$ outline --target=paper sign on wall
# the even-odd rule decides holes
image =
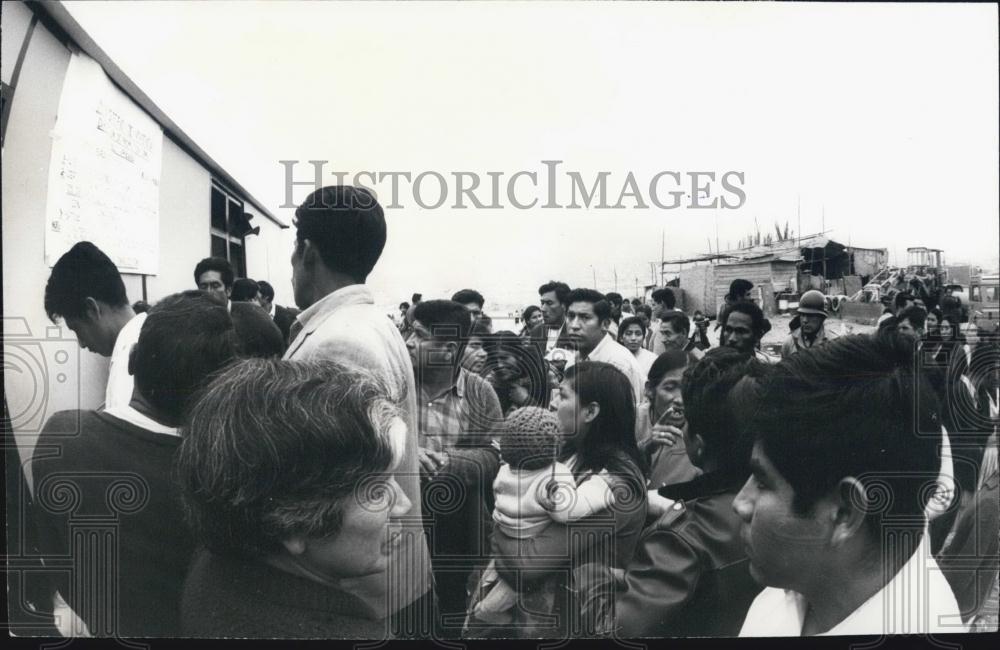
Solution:
[[[161,127],[110,81],[101,66],[85,54],[75,53],[71,57],[60,100],[58,117],[54,128],[47,197],[45,248],[46,263],[51,266],[78,241],[91,241],[109,256],[121,272],[155,275],[158,271],[159,245],[159,190],[163,135]]]

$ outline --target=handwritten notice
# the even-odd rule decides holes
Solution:
[[[51,267],[75,242],[90,240],[109,256],[121,272],[155,275],[158,271],[159,247],[159,190],[163,135],[161,127],[110,81],[99,64],[84,54],[73,53],[62,91],[56,124],[53,131],[47,202],[45,249],[46,262]]]

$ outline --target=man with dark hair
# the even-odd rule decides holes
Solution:
[[[744,354],[755,357],[760,361],[768,363],[774,363],[778,360],[758,350],[760,341],[770,328],[769,324],[762,311],[753,301],[740,301],[727,306],[722,313],[722,334],[725,345],[736,349]]]
[[[232,267],[228,260],[218,257],[209,257],[201,260],[196,266],[194,272],[195,285],[201,290],[213,294],[221,304],[227,304],[235,279],[235,275]]]
[[[913,295],[906,291],[899,291],[893,297],[891,303],[884,309],[882,314],[875,325],[881,326],[884,321],[891,317],[896,317],[905,309],[915,304],[915,299]]]
[[[621,584],[615,610],[619,633],[623,638],[644,637],[734,636],[738,633],[747,610],[760,589],[749,573],[747,552],[740,536],[741,522],[731,506],[747,476],[750,454],[743,405],[753,402],[756,380],[750,376],[754,363],[731,348],[710,349],[702,361],[685,370],[681,389],[686,422],[683,438],[687,458],[703,472],[684,482],[661,486],[657,492],[669,505],[644,532]]]
[[[315,191],[295,210],[296,244],[291,260],[295,303],[303,310],[290,329],[290,344],[283,358],[293,360],[331,359],[360,366],[375,374],[388,387],[408,427],[406,453],[398,468],[399,482],[413,507],[414,520],[420,520],[420,489],[418,479],[416,386],[406,346],[399,332],[375,305],[374,297],[364,283],[380,257],[386,241],[386,225],[382,208],[367,189],[348,186],[328,186]],[[395,616],[396,624],[420,636],[430,634],[424,627],[431,619],[432,600],[427,550],[423,535],[408,535],[393,551],[386,573],[358,580],[365,584],[352,584],[371,609]]]
[[[449,503],[439,512],[429,512],[431,519],[427,527],[441,615],[463,615],[466,605],[466,580],[486,547],[488,516],[486,499],[499,466],[498,454],[493,441],[492,430],[504,420],[499,401],[489,381],[461,366],[472,323],[471,313],[456,301],[430,300],[418,304],[414,312],[413,331],[406,342],[414,370],[419,398],[419,456],[422,486],[428,502],[434,502],[433,494],[446,490],[461,496],[461,503]],[[442,623],[438,631],[448,637],[457,635],[462,625],[453,628]]]
[[[234,281],[229,297],[232,302],[250,302],[261,306],[261,293],[259,284],[254,280],[247,278],[241,278]]]
[[[549,281],[539,287],[540,307],[544,321],[530,330],[529,339],[539,349],[539,355],[548,360],[557,372],[562,372],[568,359],[572,356],[573,344],[569,337],[565,321],[566,298],[570,291],[568,284],[557,281]]]
[[[105,408],[124,407],[132,399],[133,381],[128,371],[128,356],[137,338],[147,315],[137,315],[129,303],[123,280],[113,262],[93,243],[84,241],[76,244],[58,259],[53,268],[45,289],[44,304],[47,315],[54,324],[62,317],[67,327],[77,336],[80,347],[110,358],[109,371],[105,394]]]
[[[592,289],[580,288],[571,291],[567,296],[566,324],[570,339],[576,350],[576,361],[599,361],[611,364],[620,370],[629,380],[632,386],[636,405],[640,402],[645,382],[640,364],[632,353],[608,334],[607,327],[611,317],[611,307],[604,295]]]
[[[690,363],[694,363],[704,356],[704,352],[698,348],[693,340],[689,339],[690,329],[690,320],[683,312],[676,310],[667,310],[662,313],[658,332],[661,345],[665,351],[671,349],[681,350],[688,354]]]
[[[717,318],[716,330],[722,329],[722,318],[724,310],[736,302],[751,301],[750,293],[754,287],[753,283],[746,279],[738,278],[731,281],[728,293],[723,296],[723,304],[719,306]]]
[[[478,319],[483,315],[483,309],[485,301],[484,297],[477,291],[473,289],[462,289],[454,294],[451,299],[453,301],[463,305],[469,311],[474,321]]]
[[[732,504],[743,523],[742,536],[749,554],[751,575],[768,587],[753,601],[740,636],[761,636],[918,634],[963,631],[957,603],[929,548],[925,507],[940,466],[941,425],[937,422],[937,400],[926,379],[914,375],[912,345],[897,335],[844,337],[809,352],[784,359],[765,380],[751,429],[756,438],[750,463],[752,474]],[[807,429],[789,423],[809,423]]]
[[[164,297],[149,311],[131,355],[129,367],[135,378],[135,392],[126,412],[62,411],[49,418],[38,441],[32,468],[34,491],[40,505],[40,536],[43,554],[59,563],[71,558],[78,570],[56,573],[58,594],[81,619],[88,629],[71,633],[105,637],[164,637],[180,635],[178,613],[182,584],[196,543],[186,527],[173,472],[175,458],[182,439],[178,430],[191,398],[208,376],[226,366],[237,355],[237,338],[229,312],[202,291]],[[89,516],[115,521],[111,541],[92,535],[80,535],[80,523]],[[71,504],[62,499],[67,488],[76,495]]]
[[[665,349],[659,335],[661,318],[666,311],[674,310],[676,305],[676,298],[671,288],[663,287],[652,292],[651,296],[652,306],[652,315],[653,319],[651,327],[654,334],[650,339],[648,348],[655,354],[659,355],[663,353]]]
[[[801,296],[796,313],[799,321],[799,327],[792,331],[783,344],[781,350],[781,357],[786,358],[799,351],[822,345],[836,337],[826,331],[824,326],[827,315],[824,296],[819,290],[809,290]]]
[[[261,295],[261,305],[281,331],[286,347],[289,341],[289,332],[290,328],[298,314],[299,310],[278,305],[274,303],[275,292],[271,284],[266,281],[258,281]]]
[[[605,295],[611,306],[611,320],[608,327],[609,334],[617,340],[618,334],[618,325],[622,316],[623,296],[616,292],[610,292]]]
[[[279,328],[263,310],[259,301],[260,291],[259,284],[253,280],[242,278],[234,281],[232,268],[227,261],[221,258],[205,258],[196,266],[195,278],[200,290],[205,292],[230,311],[240,341],[241,355],[260,357],[281,356],[287,346],[283,335]]]
[[[543,317],[543,323],[532,329],[530,333],[531,340],[541,345],[540,351],[543,355],[555,348],[569,349],[570,345],[565,329],[565,300],[571,289],[567,284],[557,281],[551,281],[539,286],[540,306]]]
[[[927,312],[922,308],[914,305],[901,310],[897,315],[896,331],[915,342],[920,340],[923,335]]]

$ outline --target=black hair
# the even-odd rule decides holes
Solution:
[[[745,477],[749,472],[748,466],[752,447],[752,438],[744,416],[735,406],[730,394],[739,383],[750,375],[752,366],[759,363],[730,347],[721,347],[708,350],[703,358],[686,369],[683,376],[681,388],[689,435],[700,435],[706,443],[706,454],[720,464],[720,471]],[[757,370],[755,374],[761,374],[763,370]]]
[[[409,309],[410,305],[409,303],[404,301],[400,303],[399,308],[401,310],[405,310]]]
[[[269,301],[273,301],[275,294],[273,287],[269,282],[265,281],[258,281],[258,286],[262,297]]]
[[[234,282],[235,276],[233,268],[229,261],[220,257],[211,257],[200,260],[194,269],[194,280],[197,285],[200,278],[205,272],[211,271],[215,271],[219,273],[224,286],[228,289],[232,288]]]
[[[669,310],[661,313],[661,322],[668,322],[672,328],[677,332],[682,332],[686,335],[690,333],[690,320],[683,312],[676,310]]]
[[[746,279],[736,278],[730,284],[729,290],[727,297],[733,300],[739,295],[745,294],[752,290],[754,286],[753,283]]]
[[[630,326],[635,325],[640,327],[644,336],[648,329],[641,319],[635,316],[625,318],[619,323],[618,334],[618,339],[620,343],[625,332]]]
[[[484,305],[485,300],[481,293],[473,289],[464,289],[459,291],[458,291],[452,296],[451,300],[460,304],[475,303],[482,309]]]
[[[524,309],[522,313],[522,320],[526,325],[535,312],[540,311],[540,307],[536,305],[530,305]]]
[[[132,310],[137,314],[149,312],[150,306],[147,302],[143,300],[139,300],[132,304]]]
[[[91,298],[117,309],[129,304],[123,280],[117,268],[108,256],[90,241],[84,241],[76,244],[60,257],[54,266],[47,282],[44,295],[44,307],[47,315],[54,324],[58,318],[82,318],[86,312],[86,298]]]
[[[924,327],[927,313],[923,308],[914,305],[904,309],[896,315],[897,320],[897,324],[902,322],[903,320],[907,320],[914,329],[919,329]]]
[[[379,259],[386,243],[387,230],[383,209],[368,189],[346,185],[326,186],[315,191],[297,208],[295,214],[296,237],[298,244],[309,239],[317,249],[323,264],[332,271],[343,273],[360,283],[364,282]]]
[[[456,302],[448,300],[430,300],[423,301],[416,305],[413,316],[414,320],[420,321],[431,333],[437,339],[460,343],[463,348],[470,334],[472,327],[472,320],[471,313],[462,305]]]
[[[665,375],[671,371],[686,367],[690,360],[688,353],[682,350],[676,349],[670,349],[662,353],[655,359],[648,372],[647,381],[655,387],[660,383]]]
[[[415,303],[419,303],[422,299],[422,294],[420,293],[413,293],[411,297],[411,302],[415,304]]]
[[[500,331],[484,339],[484,346],[487,352],[486,374],[498,367],[500,355],[508,354],[514,357],[519,373],[517,379],[526,379],[528,384],[527,388],[531,405],[548,407],[550,393],[545,365],[537,346],[509,331]],[[499,381],[491,381],[496,391],[504,413],[511,406],[510,393],[511,387]]]
[[[651,299],[656,302],[663,304],[668,309],[674,309],[676,304],[676,297],[671,289],[665,287],[653,291],[651,295]]]
[[[245,302],[255,300],[257,295],[260,291],[259,284],[254,280],[246,278],[241,278],[234,281],[230,296],[230,300],[234,302]]]
[[[887,517],[907,519],[921,517],[940,469],[939,447],[941,434],[937,397],[925,377],[914,372],[913,344],[906,338],[891,332],[880,336],[856,335],[837,338],[820,347],[790,357],[773,367],[762,385],[760,405],[753,417],[753,428],[764,454],[794,491],[793,508],[802,515],[846,477],[854,477],[863,483],[866,495],[876,502],[870,515],[873,526],[885,525]]]
[[[177,420],[181,418],[191,397],[210,375],[222,368],[238,355],[239,345],[233,320],[228,310],[206,292],[190,290],[163,298],[149,311],[129,360],[129,370],[134,376],[136,388],[157,410]]]
[[[613,305],[617,307],[621,306],[623,302],[623,298],[622,295],[616,292],[610,292],[605,295],[606,299]]]
[[[750,300],[740,300],[729,305],[723,310],[721,322],[724,326],[727,322],[729,316],[733,313],[742,313],[750,316],[752,323],[752,327],[756,338],[762,337],[770,328],[768,323],[760,307]]]
[[[549,292],[555,292],[557,300],[563,305],[567,305],[566,298],[570,291],[570,287],[565,283],[557,281],[549,281],[539,287],[538,292],[540,296]]]
[[[610,304],[604,295],[594,289],[580,288],[571,290],[567,295],[565,303],[567,307],[573,303],[578,302],[585,302],[593,304],[594,313],[601,322],[611,318],[611,308]]]
[[[903,307],[909,301],[913,301],[915,300],[914,296],[910,293],[905,291],[901,291],[896,294],[893,300],[894,308],[898,309]]]
[[[651,319],[652,317],[652,309],[649,305],[641,303],[634,308],[637,314],[641,312]]]
[[[583,361],[572,366],[566,370],[565,378],[572,386],[581,408],[587,404],[596,402],[600,407],[599,413],[590,424],[586,434],[578,434],[577,438],[566,443],[560,455],[563,461],[575,453],[578,459],[573,473],[578,476],[586,471],[599,472],[604,470],[626,476],[629,463],[637,468],[644,476],[648,476],[648,464],[639,451],[635,435],[636,410],[633,391],[630,381],[620,370],[610,364],[596,361]],[[638,489],[645,495],[644,486]]]

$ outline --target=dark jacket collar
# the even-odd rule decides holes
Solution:
[[[717,471],[700,475],[692,480],[686,482],[662,486],[658,491],[661,496],[674,500],[691,500],[739,489],[746,480],[747,474]]]

